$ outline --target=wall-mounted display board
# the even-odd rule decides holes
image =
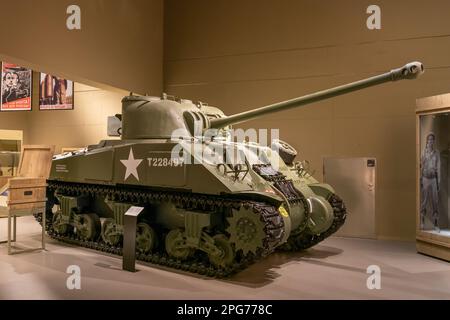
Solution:
[[[72,110],[74,107],[74,84],[72,81],[62,78],[50,75],[51,74],[40,73],[40,84],[39,107],[40,110]]]
[[[11,63],[2,62],[1,65],[1,87],[0,110],[3,111],[31,111],[32,75],[32,70],[21,67]]]
[[[416,175],[417,185],[416,189],[417,225],[416,230],[417,250],[422,253],[450,261],[450,94],[446,94],[419,99],[417,100],[416,117]]]

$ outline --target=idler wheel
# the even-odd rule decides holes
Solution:
[[[225,235],[221,234],[218,234],[213,237],[215,246],[220,250],[220,254],[212,254],[212,253],[208,255],[210,263],[217,267],[225,268],[226,267],[231,266],[234,261],[235,257],[235,252],[233,246]]]
[[[180,229],[172,229],[167,235],[165,241],[166,252],[172,257],[178,259],[184,260],[188,258],[192,254],[194,250],[188,247],[185,240],[184,236],[184,232]]]
[[[231,216],[227,218],[227,220],[229,225],[227,231],[230,235],[229,241],[234,244],[236,252],[242,250],[245,256],[249,252],[257,253],[258,248],[264,248],[264,244],[263,242],[266,236],[265,231],[265,225],[260,216],[260,212],[255,212],[250,208],[241,207],[239,210],[233,209]]]
[[[157,243],[157,235],[153,228],[146,223],[142,222],[137,224],[136,231],[136,248],[137,252],[141,253],[146,254],[150,252],[156,247]]]
[[[94,240],[98,234],[98,230],[99,231],[101,226],[99,218],[96,214],[80,214],[79,217],[79,223],[77,226],[77,232],[80,236],[82,239],[89,240]]]
[[[120,243],[120,242],[122,238],[122,234],[118,232],[117,227],[115,220],[111,218],[106,218],[108,219],[105,219],[102,225],[102,230],[101,234],[102,238],[106,244],[113,246],[115,246]]]
[[[65,235],[72,229],[70,224],[62,223],[62,215],[60,211],[57,212],[53,214],[52,225],[53,230],[58,234],[63,235]]]

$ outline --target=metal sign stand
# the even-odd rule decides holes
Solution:
[[[128,271],[132,272],[136,272],[135,266],[136,254],[136,231],[138,216],[142,212],[144,208],[140,207],[132,206],[126,211],[124,218],[124,228],[123,251],[123,265],[122,269]]]

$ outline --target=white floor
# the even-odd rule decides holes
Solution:
[[[336,238],[330,238],[319,245],[305,252],[292,254],[276,253],[229,279],[219,280],[169,271],[161,268],[138,265],[139,271],[135,273],[122,271],[120,258],[62,244],[49,239],[46,252],[21,253],[8,257],[5,244],[0,245],[0,299],[381,299],[450,299],[450,264],[433,258],[417,254],[414,243]],[[18,230],[20,243],[29,246],[38,245],[40,228],[33,218],[21,218]],[[381,269],[381,290],[369,290],[365,284],[369,275],[366,271],[369,265],[378,265]],[[78,265],[81,271],[81,290],[69,290],[65,284],[69,276],[66,272],[69,265]],[[0,240],[4,239],[6,228],[5,219],[0,220]]]

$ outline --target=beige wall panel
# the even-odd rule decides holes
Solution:
[[[189,60],[166,61],[166,75],[165,80],[166,86],[209,83],[244,82],[258,80],[296,79],[333,76],[337,75],[359,77],[375,73],[384,72],[414,60],[419,60],[424,63],[427,69],[448,66],[448,54],[450,50],[450,36],[437,38],[411,39],[397,42],[387,41],[374,43],[300,50],[265,52],[243,55],[238,55]]]
[[[97,91],[100,89],[95,87],[94,87],[81,83],[76,83],[74,90],[78,92],[93,91]]]
[[[0,112],[0,129],[17,130],[23,130],[23,140],[24,144],[28,144],[29,138],[27,123],[27,112]]]
[[[351,0],[338,1],[316,0],[299,1],[295,0],[276,1],[270,0],[250,0],[246,1],[230,0],[218,0],[214,1],[202,0],[180,1],[173,0],[165,2],[165,46],[165,59],[170,60],[240,54],[321,46],[345,45],[358,43],[442,35],[448,34],[450,29],[450,21],[447,16],[450,11],[450,2],[443,0],[423,1],[419,0],[377,1],[382,10],[382,29],[374,32],[366,29],[366,8],[374,2],[369,1]]]
[[[415,192],[406,191],[395,187],[377,189],[377,196],[380,200],[376,202],[376,211],[382,213],[377,215],[377,234],[380,239],[387,239],[408,241],[412,241],[415,236],[415,216],[411,218],[411,211],[415,211],[414,198],[415,200]]]
[[[148,92],[160,93],[162,88],[163,10],[163,0],[119,0],[115,1],[89,0],[72,1],[68,0],[23,0],[19,1],[1,1],[2,16],[0,20],[0,38],[4,40],[0,45],[0,60],[9,60],[37,70],[63,76],[79,82],[110,86],[143,93]],[[66,8],[73,3],[81,7],[81,30],[69,31],[66,27]]]

